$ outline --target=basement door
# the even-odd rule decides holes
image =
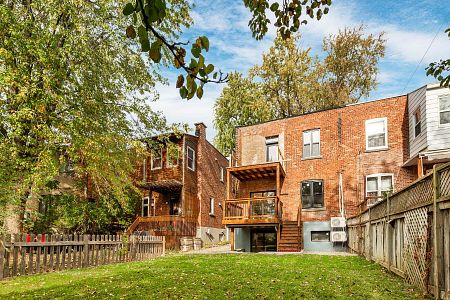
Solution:
[[[251,252],[260,252],[277,251],[277,234],[274,228],[253,228],[251,231]]]

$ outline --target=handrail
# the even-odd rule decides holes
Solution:
[[[257,220],[263,218],[274,219],[275,217],[278,221],[281,218],[280,215],[282,212],[282,204],[279,200],[278,196],[270,196],[268,197],[256,197],[248,198],[230,199],[226,199],[224,205],[224,210],[225,210],[223,218],[225,220]],[[265,203],[262,201],[272,201],[272,203]],[[258,203],[262,203],[259,206]]]

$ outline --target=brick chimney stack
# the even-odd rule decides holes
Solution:
[[[201,122],[193,124],[195,125],[195,136],[200,137],[198,138],[206,139],[206,125],[202,122]]]

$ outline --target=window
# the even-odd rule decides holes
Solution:
[[[421,132],[421,112],[419,107],[415,112],[413,116],[414,128],[414,137],[417,137]]]
[[[450,124],[450,94],[449,94],[439,98],[439,116],[440,124]]]
[[[162,149],[158,149],[160,150],[156,150],[152,151],[151,164],[151,169],[153,170],[157,169],[161,169],[162,167]]]
[[[301,184],[302,209],[323,208],[324,206],[323,184],[323,180],[310,180],[306,181],[303,181]]]
[[[150,212],[149,209],[149,197],[144,197],[142,200],[142,215],[143,217],[147,217],[151,214],[148,213]]]
[[[275,136],[271,137],[267,137],[266,140],[266,161],[269,162],[273,162],[278,161],[278,136]]]
[[[195,171],[195,151],[191,148],[188,145],[187,150],[187,165],[188,169]]]
[[[178,165],[179,155],[179,149],[178,147],[174,145],[171,145],[167,147],[167,167],[175,167]]]
[[[393,175],[391,174],[372,174],[374,175],[370,175],[366,176],[366,196],[369,197],[379,197],[383,196],[387,193],[393,191]]]
[[[311,241],[314,242],[330,242],[330,231],[311,231]]]
[[[214,213],[214,198],[210,198],[210,208],[209,215],[212,215],[213,217]]]
[[[224,168],[222,167],[220,167],[220,181],[223,182],[224,182]]]
[[[303,133],[303,158],[308,158],[319,157],[320,155],[320,129],[313,129],[315,130],[311,130],[305,131]]]
[[[378,118],[376,119],[366,120],[365,124],[366,140],[366,150],[380,150],[388,148],[387,129],[387,118]]]
[[[143,177],[142,177],[144,182],[146,182],[147,178],[147,161],[145,158],[143,161],[142,169],[142,173]]]

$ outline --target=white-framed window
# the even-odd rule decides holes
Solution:
[[[439,124],[441,125],[450,124],[450,94],[449,94],[439,97]]]
[[[414,137],[417,137],[421,132],[421,119],[422,119],[420,107],[414,112],[413,118],[414,126]]]
[[[309,158],[320,157],[320,129],[315,129],[311,130],[308,130],[303,132],[303,149],[302,154],[303,152],[303,158]]]
[[[187,146],[187,154],[186,152],[187,160],[187,168],[193,171],[195,170],[195,151],[191,147]]]
[[[210,203],[210,208],[209,215],[214,215],[214,202],[215,204],[214,198],[210,197],[210,201],[209,205]]]
[[[224,182],[224,175],[225,177],[224,172],[225,170],[221,165],[220,170],[220,181],[223,182]]]
[[[160,169],[162,168],[162,149],[157,149],[159,150],[153,150],[151,154],[151,170]]]
[[[142,178],[145,183],[147,179],[147,159],[143,159],[142,172]]]
[[[144,197],[142,200],[142,215],[143,217],[147,217],[150,216],[150,204],[149,206],[150,198],[148,197]]]
[[[278,149],[279,141],[278,136],[273,136],[271,137],[266,137],[266,161],[269,162],[275,162],[279,160],[278,154],[279,148]]]
[[[366,175],[366,196],[369,197],[381,197],[385,195],[385,194],[393,191],[393,174],[391,173],[382,173],[378,174]]]
[[[179,156],[179,147],[175,145],[169,145],[166,150],[166,159],[167,167],[171,168],[174,167],[178,166]]]
[[[387,122],[387,118],[385,117],[383,118],[379,118],[367,120],[365,122],[366,146],[366,150],[382,150],[388,148],[388,137]]]

